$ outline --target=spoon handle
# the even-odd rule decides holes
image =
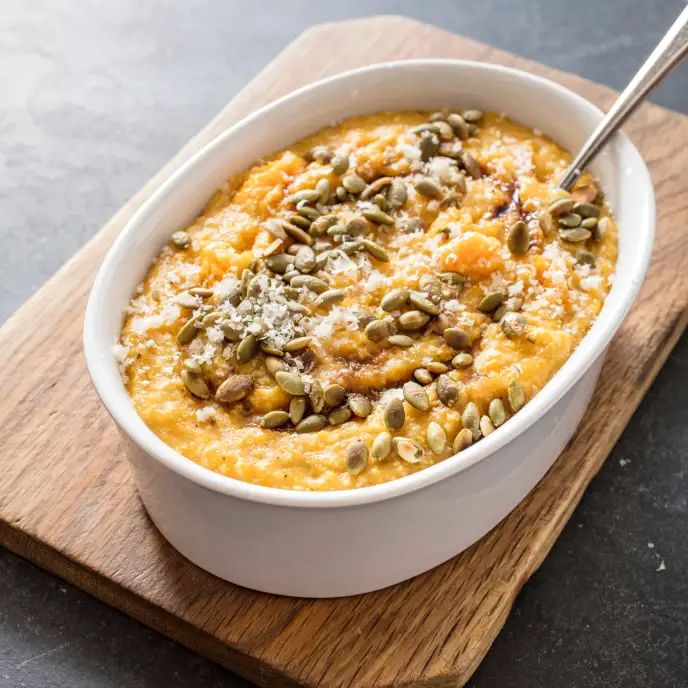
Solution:
[[[688,5],[681,13],[651,54],[624,90],[586,142],[561,179],[559,186],[567,191],[571,189],[588,164],[651,90],[688,54]]]

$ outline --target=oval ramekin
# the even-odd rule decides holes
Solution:
[[[519,503],[547,471],[576,430],[596,384],[606,348],[634,300],[647,270],[654,236],[655,210],[651,179],[639,153],[624,135],[616,136],[592,167],[608,197],[619,224],[619,253],[614,282],[601,313],[572,356],[540,392],[513,418],[485,439],[456,456],[396,481],[354,490],[312,493],[257,486],[217,474],[183,457],[157,437],[138,416],[120,378],[112,347],[117,342],[127,302],[171,232],[194,219],[212,193],[227,177],[324,126],[353,115],[393,110],[473,107],[505,113],[512,119],[544,132],[572,151],[581,145],[603,114],[585,99],[549,80],[502,66],[457,60],[415,60],[386,63],[346,72],[307,86],[267,105],[221,134],[172,174],[136,212],[108,252],[91,291],[84,323],[84,348],[88,368],[100,398],[121,431],[143,503],[157,527],[178,551],[202,568],[231,582],[270,593],[309,597],[330,597],[356,594],[382,588],[432,568],[462,551],[491,529]]]

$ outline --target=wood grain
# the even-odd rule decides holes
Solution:
[[[380,17],[315,27],[304,34],[269,65],[236,98],[108,222],[106,226],[0,329],[0,377],[3,400],[0,410],[0,543],[176,640],[264,686],[462,686],[480,662],[505,621],[517,592],[545,557],[589,483],[602,464],[686,324],[688,300],[688,180],[676,154],[688,147],[688,118],[651,105],[643,106],[626,127],[650,166],[658,199],[659,229],[652,265],[638,302],[612,344],[595,397],[574,441],[524,502],[494,530],[461,555],[425,575],[377,593],[339,600],[309,601],[263,595],[222,582],[185,561],[158,535],[138,501],[114,425],[100,406],[88,381],[81,353],[81,319],[90,283],[108,246],[137,207],[178,165],[225,127],[257,107],[301,84],[350,67],[392,59],[416,57],[459,57],[506,64],[547,76],[572,88],[604,108],[616,95],[609,89],[420,23],[397,17]]]

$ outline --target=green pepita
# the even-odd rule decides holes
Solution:
[[[203,312],[193,316],[188,320],[185,323],[180,329],[177,334],[176,339],[177,344],[181,346],[188,344],[196,337],[200,329],[200,321],[204,316]]]
[[[463,352],[456,355],[452,360],[452,365],[454,368],[461,369],[469,367],[473,364],[473,357],[470,353]]]
[[[565,215],[560,215],[558,218],[558,224],[560,227],[571,228],[577,227],[581,225],[582,220],[581,216],[575,213],[570,213]]]
[[[360,240],[360,243],[365,250],[371,255],[378,260],[382,262],[389,262],[389,256],[383,247],[371,240],[365,238]]]
[[[509,404],[514,412],[519,411],[524,405],[526,400],[524,391],[521,385],[516,380],[512,380],[509,385],[507,393]]]
[[[480,424],[480,414],[477,405],[473,402],[468,402],[461,416],[462,424],[465,428],[471,431],[473,436],[473,441],[477,440],[481,435]]]
[[[495,428],[496,427],[500,427],[507,419],[506,413],[503,402],[500,398],[495,398],[490,401],[488,410],[488,414]]]
[[[308,396],[311,407],[314,413],[319,414],[323,409],[325,405],[324,391],[320,382],[316,380],[312,382],[310,388]]]
[[[449,375],[444,374],[437,377],[436,390],[438,398],[444,405],[451,407],[456,403],[459,397],[460,390]]]
[[[469,130],[465,120],[459,113],[452,113],[448,115],[446,120],[451,127],[455,134],[459,139],[464,140],[469,137]]]
[[[253,387],[253,381],[251,375],[231,375],[219,386],[216,392],[215,397],[218,402],[225,403],[232,403],[240,400],[244,398],[249,394]]]
[[[493,291],[485,294],[485,295],[478,305],[478,309],[482,312],[488,313],[493,311],[501,305],[505,298],[505,294],[500,291]]]
[[[414,464],[418,463],[422,460],[423,452],[422,448],[414,441],[408,438],[402,437],[393,437],[393,445],[394,449],[400,458],[406,462]]]
[[[407,335],[399,334],[390,335],[387,340],[390,345],[398,347],[405,348],[411,347],[414,343],[413,339]]]
[[[284,253],[278,253],[267,257],[265,260],[266,267],[271,271],[278,274],[284,274],[294,265],[294,257]]]
[[[313,244],[313,238],[303,229],[284,220],[282,227],[289,236],[289,237],[302,244],[309,245]]]
[[[346,457],[346,466],[349,473],[356,475],[360,473],[367,467],[369,451],[363,440],[357,439],[348,446]]]
[[[324,204],[328,201],[331,191],[330,181],[326,178],[322,178],[315,184],[315,189],[319,194],[319,201]]]
[[[500,319],[500,327],[507,338],[514,339],[522,336],[526,333],[527,327],[527,322],[524,316],[515,312],[508,312]]]
[[[286,424],[290,418],[289,413],[281,410],[275,410],[269,412],[262,417],[260,423],[263,428],[272,429],[280,427]]]
[[[402,388],[404,398],[411,406],[420,411],[428,411],[430,407],[430,402],[427,394],[423,387],[416,382],[410,381],[404,384]]]
[[[377,460],[382,461],[388,457],[392,449],[393,439],[391,433],[383,431],[376,436],[372,444],[371,451],[372,456]]]
[[[390,177],[380,177],[368,185],[360,195],[361,200],[368,200],[380,192],[392,183],[393,179]]]
[[[391,210],[397,210],[402,208],[406,203],[408,195],[407,193],[406,184],[402,179],[394,179],[387,191],[387,198],[388,208]]]
[[[305,385],[300,375],[296,372],[278,371],[275,375],[275,379],[280,388],[292,396],[300,396],[305,394]]]
[[[389,399],[383,411],[383,420],[387,428],[391,431],[396,431],[401,429],[405,422],[405,412],[403,404],[401,400],[397,398]]]
[[[458,432],[454,440],[453,447],[453,452],[458,453],[472,445],[473,441],[473,434],[471,430],[465,428]]]
[[[342,175],[346,173],[349,168],[349,160],[347,156],[341,155],[336,155],[331,158],[330,164],[333,172],[337,175]]]
[[[298,337],[293,339],[286,344],[284,348],[286,352],[294,352],[299,351],[309,346],[312,341],[312,337],[308,336],[304,336],[302,337]]]
[[[448,372],[451,368],[443,362],[435,361],[427,363],[426,368],[431,374],[436,375],[442,374]]]
[[[440,198],[443,194],[441,187],[436,181],[428,177],[423,177],[415,183],[414,187],[417,192],[423,196],[430,198]]]
[[[295,431],[300,434],[319,431],[325,428],[328,424],[325,416],[317,414],[312,414],[299,422],[295,427]]]
[[[188,247],[191,243],[191,239],[190,235],[186,232],[181,230],[173,233],[170,240],[171,245],[178,249],[184,249]]]
[[[368,220],[376,224],[393,225],[394,223],[394,219],[378,207],[374,207],[362,211],[362,215]]]
[[[318,294],[321,294],[328,290],[329,286],[326,282],[314,276],[309,275],[297,274],[290,280],[289,285],[298,289],[304,287]]]
[[[330,425],[340,425],[348,421],[352,416],[352,412],[348,406],[341,406],[334,409],[328,414],[327,418]]]
[[[368,234],[373,230],[371,224],[365,217],[359,216],[355,216],[346,224],[346,231],[353,236],[358,236]]]
[[[515,255],[523,255],[528,251],[529,245],[529,232],[525,221],[519,220],[510,227],[507,241],[510,252]]]
[[[447,441],[446,434],[441,425],[434,421],[431,421],[428,425],[426,432],[427,443],[434,455],[438,455],[442,454],[446,447]]]
[[[373,320],[366,326],[364,331],[367,338],[374,342],[380,341],[389,336],[390,332],[390,326],[388,322],[384,320],[379,319]]]
[[[422,385],[426,385],[430,384],[433,380],[433,376],[427,368],[418,368],[414,370],[413,375],[415,379],[418,383]]]
[[[562,240],[573,243],[579,243],[588,240],[592,235],[590,230],[580,227],[574,227],[576,228],[564,229],[559,230],[559,236]]]
[[[342,178],[342,185],[347,192],[353,194],[360,194],[366,187],[366,183],[359,175],[354,172],[350,172]]]
[[[438,315],[440,311],[439,307],[424,295],[417,292],[410,293],[409,299],[410,303],[418,309],[432,316]]]
[[[324,400],[327,405],[331,407],[338,406],[343,403],[346,396],[346,390],[341,384],[334,383],[327,386],[324,390]]]
[[[495,428],[490,418],[486,414],[480,418],[479,427],[480,431],[484,437],[485,437],[494,432]]]
[[[473,155],[466,151],[462,153],[462,160],[464,167],[470,176],[474,179],[480,179],[482,176],[482,171],[480,165]]]
[[[455,327],[445,328],[443,332],[443,336],[448,345],[457,350],[465,349],[471,346],[471,339],[469,333],[462,329]]]
[[[208,399],[210,396],[210,391],[208,386],[204,379],[188,370],[181,370],[181,378],[188,391],[194,396],[201,399]]]
[[[327,308],[340,303],[346,298],[346,289],[328,289],[320,294],[315,303],[316,307]]]
[[[436,155],[439,151],[440,142],[438,136],[432,132],[426,131],[421,135],[419,143],[420,155],[422,161],[427,161]]]
[[[579,250],[576,254],[576,260],[578,264],[583,265],[595,266],[596,261],[595,257],[591,252],[583,250]]]
[[[483,116],[483,111],[476,109],[464,110],[462,114],[464,120],[469,123],[476,123],[480,121]]]
[[[579,215],[583,218],[598,218],[600,214],[600,208],[594,204],[590,203],[580,202],[582,203],[576,203],[573,207],[573,212]]]
[[[360,418],[364,418],[368,416],[372,413],[372,404],[366,396],[359,394],[352,394],[347,398],[347,403],[353,414]]]
[[[386,294],[381,301],[380,305],[383,310],[387,312],[398,310],[408,302],[410,295],[410,290],[402,287],[393,289]]]
[[[308,203],[312,203],[320,199],[320,192],[315,189],[303,189],[292,194],[287,200],[294,204],[304,201]]]

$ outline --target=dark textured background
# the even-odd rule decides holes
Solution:
[[[0,232],[4,248],[0,253],[0,321],[7,317],[92,235],[108,217],[269,60],[312,23],[377,13],[403,13],[621,89],[685,3],[681,1],[588,0],[418,1],[341,1],[334,6],[321,2],[119,0],[115,2],[0,0]],[[688,414],[683,393],[688,371],[688,340],[684,336],[543,566],[522,590],[503,632],[469,685],[475,688],[570,687],[679,687],[688,685],[688,478]],[[0,687],[155,688],[247,686],[245,682],[7,552],[0,550]],[[654,92],[654,101],[688,113],[688,63]],[[677,163],[688,169],[687,151],[677,151]]]

